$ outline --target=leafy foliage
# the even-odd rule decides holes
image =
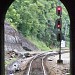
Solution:
[[[29,36],[33,36],[37,38],[39,40],[44,42],[49,48],[58,47],[58,45],[56,37],[57,32],[57,28],[53,28],[55,27],[55,21],[58,17],[56,14],[56,6],[58,5],[58,1],[56,0],[15,0],[11,6],[10,7],[8,11],[7,12],[6,17],[6,21],[7,21],[16,26],[17,29],[21,32],[22,32],[25,37]],[[61,6],[63,7],[62,22],[63,20],[62,24],[63,22],[62,27],[62,31],[63,35],[67,36],[66,37],[66,41],[69,42],[69,28],[70,22],[68,14],[66,10],[66,9],[62,3],[61,2]],[[66,24],[66,28],[65,26]]]

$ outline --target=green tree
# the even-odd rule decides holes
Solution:
[[[11,23],[15,26],[16,26],[19,31],[21,31],[21,32],[25,37],[29,36],[33,36],[39,39],[39,40],[44,42],[47,46],[51,48],[55,46],[56,48],[57,44],[57,40],[56,36],[57,32],[57,28],[53,28],[55,27],[55,21],[58,17],[59,18],[56,14],[56,6],[58,5],[58,1],[56,0],[15,0],[12,4],[7,12],[6,17],[6,21],[10,22]],[[70,23],[68,14],[66,9],[62,3],[61,2],[62,9],[63,7],[62,12],[62,31],[63,35],[65,35],[67,43],[68,41],[69,43],[69,29]],[[66,26],[67,29],[65,29],[65,24]],[[65,32],[67,32],[66,35],[65,34]]]

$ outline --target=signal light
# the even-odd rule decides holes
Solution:
[[[60,28],[60,25],[57,25],[58,28]]]
[[[57,41],[61,41],[61,33],[58,33],[57,36]]]
[[[59,16],[63,15],[62,14],[62,7],[61,6],[57,6],[56,9],[56,14]]]
[[[56,20],[55,26],[59,29],[61,29],[62,25],[62,21],[60,17],[59,19]]]
[[[58,9],[58,11],[62,9],[58,8],[57,11]]]

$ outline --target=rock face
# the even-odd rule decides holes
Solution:
[[[13,51],[11,50],[23,51],[28,50],[26,51],[38,50],[38,48],[28,40],[19,32],[16,30],[11,26],[7,23],[5,23],[4,26],[4,31],[5,29],[4,33],[5,39],[4,37],[5,40],[4,41],[5,51]]]

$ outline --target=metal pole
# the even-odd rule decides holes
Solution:
[[[58,64],[62,64],[63,62],[63,60],[61,60],[61,27],[59,31],[60,31],[60,35],[59,38],[60,36],[59,47],[60,47],[59,50],[59,59],[57,61]],[[58,1],[59,7],[61,5],[61,1],[59,0]],[[62,16],[60,14],[60,20]]]
[[[61,60],[61,39],[60,41],[59,44],[60,42],[59,54],[59,60]],[[60,40],[61,38],[61,28],[60,30]]]
[[[60,29],[60,36],[59,47],[60,45],[59,52],[59,60],[57,60],[58,65],[59,64],[62,64],[63,62],[63,60],[61,60],[61,27]],[[61,19],[61,16],[60,17]]]

